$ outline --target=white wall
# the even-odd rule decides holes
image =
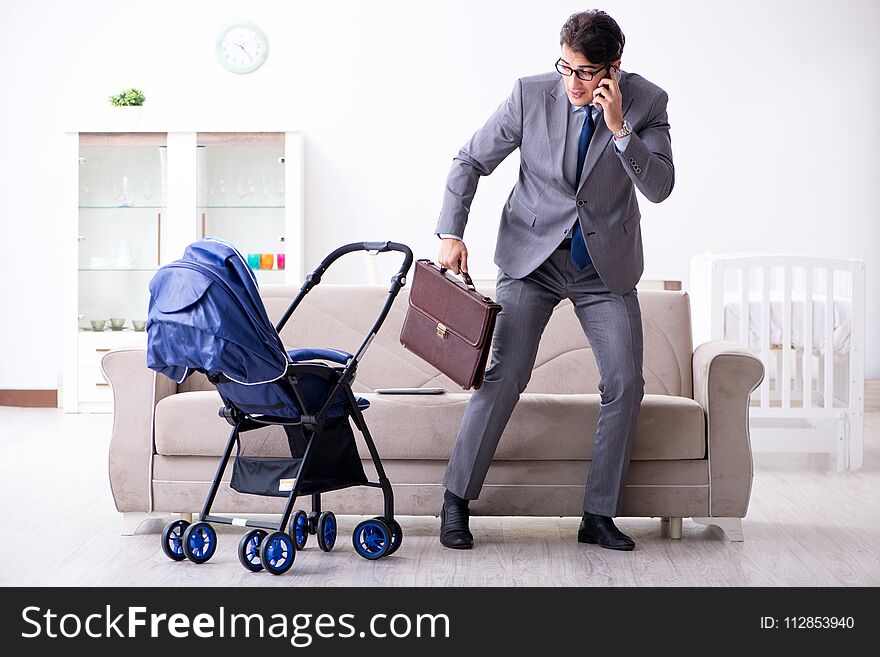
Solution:
[[[0,106],[0,218],[4,245],[0,269],[0,389],[57,388],[59,362],[61,168],[59,154],[63,132],[107,110],[107,96],[132,85],[145,90],[148,111],[206,130],[241,125],[303,131],[306,136],[307,268],[345,240],[391,239],[408,243],[419,257],[436,258],[437,240],[432,234],[451,157],[507,95],[516,77],[549,70],[558,55],[558,31],[569,14],[588,7],[573,1],[459,0],[431,3],[384,0],[327,2],[241,1],[0,0],[2,99]],[[622,69],[637,72],[668,90],[677,188],[666,202],[655,206],[642,199],[646,275],[688,279],[689,256],[706,251],[773,250],[865,259],[868,273],[868,377],[880,378],[880,345],[874,327],[880,323],[880,232],[878,228],[878,104],[880,72],[880,9],[872,0],[707,2],[638,0],[603,3],[628,36]],[[467,236],[472,272],[494,272],[492,257],[500,207],[518,172],[515,156],[481,183]],[[256,73],[240,77],[226,72],[214,59],[214,42],[222,27],[242,18],[262,26],[270,42],[269,59]],[[342,261],[327,281],[363,280],[364,263]],[[390,254],[382,263],[383,282],[397,264]]]

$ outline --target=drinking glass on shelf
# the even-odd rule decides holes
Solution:
[[[266,175],[261,175],[261,181],[262,193],[264,202],[267,202],[269,197],[270,191],[269,184]]]
[[[237,182],[237,194],[240,201],[244,199],[247,195],[246,184],[243,178],[239,178]]]
[[[153,192],[153,187],[150,178],[146,178],[144,181],[144,198],[148,201],[152,200]]]
[[[117,182],[116,191],[116,199],[118,202],[120,207],[131,207],[129,176],[122,176],[121,182]]]
[[[248,177],[246,183],[246,192],[249,199],[254,195],[255,189],[255,185],[253,177]]]

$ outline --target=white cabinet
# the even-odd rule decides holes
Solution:
[[[77,382],[78,411],[111,411],[112,399],[112,392],[100,369],[100,360],[109,350],[127,347],[146,348],[146,333],[142,331],[138,332],[128,328],[120,331],[106,332],[82,331],[78,333],[77,339],[78,353]]]
[[[301,134],[292,132],[101,131],[65,133],[65,198],[63,362],[60,402],[66,411],[112,411],[112,395],[99,370],[100,357],[111,349],[128,346],[146,347],[146,335],[139,323],[146,320],[149,297],[148,284],[159,267],[181,257],[187,245],[205,236],[218,236],[235,245],[254,266],[259,283],[300,283],[303,279],[303,151]]]

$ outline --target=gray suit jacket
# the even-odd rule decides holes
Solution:
[[[489,175],[514,149],[520,148],[521,164],[519,178],[502,210],[494,260],[500,269],[513,278],[523,278],[540,266],[569,234],[578,218],[598,275],[609,290],[620,295],[633,289],[644,271],[639,209],[635,187],[655,204],[667,198],[674,186],[674,169],[666,108],[668,96],[662,89],[637,74],[621,71],[620,85],[624,115],[635,130],[624,153],[619,153],[611,141],[611,135],[601,113],[586,156],[580,188],[576,191],[563,176],[563,162],[568,115],[571,109],[562,77],[556,72],[518,79],[511,94],[455,157],[447,181],[442,210],[435,232],[463,235],[480,175]]]

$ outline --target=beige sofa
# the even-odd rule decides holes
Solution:
[[[638,293],[643,317],[645,391],[626,488],[623,516],[659,517],[669,524],[669,536],[680,538],[682,517],[721,527],[731,540],[743,540],[741,522],[748,509],[753,471],[748,429],[748,398],[765,375],[761,362],[746,349],[732,342],[714,341],[692,348],[689,299],[685,292],[643,290]],[[556,309],[544,333],[532,377],[504,433],[479,500],[470,503],[473,515],[580,516],[600,401],[596,364],[570,302],[564,300]],[[146,368],[144,350],[124,349],[106,353],[101,366],[113,389],[115,413],[110,451],[110,483],[117,508],[123,515],[123,532],[130,533],[148,516],[200,512],[231,427],[219,416],[220,398],[206,378],[198,373],[180,385]],[[404,287],[360,365],[353,390],[372,402],[365,417],[395,492],[395,513],[403,515],[438,515],[442,500],[442,477],[469,395],[440,373],[401,347],[399,337],[410,289]],[[312,290],[281,333],[287,347],[332,347],[354,352],[369,331],[387,295],[387,287],[321,284]],[[338,514],[378,514],[383,509],[379,489],[356,487],[323,495],[323,507]],[[216,513],[280,513],[285,500],[240,494],[222,484],[213,508]],[[286,442],[277,426],[247,433],[253,453],[283,456]],[[281,315],[299,288],[266,285],[260,291],[273,322]],[[443,395],[379,395],[372,390],[385,387],[444,387]],[[367,473],[374,476],[368,452],[355,429]],[[298,507],[310,510],[310,499],[304,498]]]

